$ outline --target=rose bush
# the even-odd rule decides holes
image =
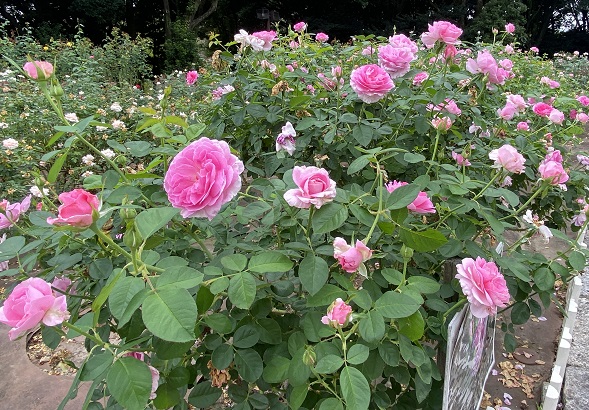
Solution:
[[[67,313],[58,303],[59,320],[43,321],[46,304],[28,321],[28,295],[14,289],[15,313],[9,324],[21,333],[40,324],[45,342],[54,348],[62,336],[84,335],[89,354],[73,382],[92,381],[86,403],[94,408],[208,408],[225,395],[234,408],[378,408],[440,409],[443,378],[437,353],[445,347],[448,321],[467,302],[474,315],[491,319],[500,308],[512,321],[502,326],[506,348],[517,348],[516,327],[551,304],[556,280],[566,282],[585,267],[587,252],[561,232],[571,223],[580,237],[587,224],[587,155],[570,150],[582,133],[587,91],[531,52],[517,50],[517,44],[460,44],[461,30],[449,22],[435,22],[421,38],[357,36],[350,45],[316,42],[303,21],[277,35],[240,32],[233,42],[220,47],[192,85],[186,84],[186,73],[175,72],[153,84],[153,95],[139,90],[131,105],[116,97],[82,110],[76,85],[62,80],[58,70],[46,82],[17,77],[13,87],[43,94],[18,124],[28,128],[60,120],[46,144],[50,149],[35,179],[34,211],[21,203],[17,220],[8,214],[8,198],[0,212],[10,222],[1,228],[7,237],[0,245],[0,262],[15,261],[1,274],[23,280],[34,275],[67,297]],[[547,240],[561,239],[570,244],[561,262],[528,252],[526,240],[539,233]],[[93,171],[70,186],[68,157]],[[44,286],[43,297],[59,299]],[[554,89],[542,76],[560,84]]]

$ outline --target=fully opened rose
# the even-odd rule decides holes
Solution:
[[[494,262],[489,262],[478,256],[475,260],[468,258],[463,259],[461,264],[456,265],[458,274],[455,276],[459,281],[463,291],[469,303],[472,314],[479,318],[484,318],[490,315],[496,315],[498,307],[504,307],[509,301],[510,297],[504,277],[499,271]]]
[[[73,191],[61,193],[58,198],[62,204],[58,209],[58,214],[57,218],[47,217],[47,223],[60,226],[67,225],[82,228],[90,226],[97,216],[97,212],[100,207],[100,202],[97,196],[82,189],[74,189]]]
[[[20,215],[28,210],[30,206],[31,199],[31,195],[27,195],[20,203],[15,203],[11,204],[9,201],[5,200],[0,201],[0,229],[8,228],[18,222]]]
[[[388,73],[382,68],[375,64],[368,64],[360,67],[352,71],[350,79],[350,84],[353,89],[361,100],[367,103],[374,103],[385,97],[388,92],[394,87],[394,83]]]
[[[336,185],[335,181],[331,180],[327,171],[323,169],[312,166],[295,166],[292,174],[293,180],[298,188],[289,190],[284,194],[284,198],[289,205],[299,208],[308,208],[312,205],[318,208],[331,201],[336,197]]]
[[[11,341],[43,322],[46,326],[54,326],[60,324],[69,317],[65,295],[56,296],[52,289],[50,284],[39,278],[29,278],[16,286],[4,303],[3,307],[0,307],[0,322],[12,327],[8,334]]]
[[[223,205],[231,200],[241,189],[241,174],[244,170],[244,166],[240,159],[231,153],[229,145],[224,141],[213,140],[204,137],[191,143],[174,157],[164,178],[164,188],[173,207],[180,209],[183,218],[198,217],[212,219],[217,215]]]
[[[520,173],[524,172],[525,168],[524,164],[526,160],[514,147],[508,144],[506,144],[498,149],[492,150],[489,154],[489,158],[495,161],[493,168],[502,168],[510,172],[516,173]]]

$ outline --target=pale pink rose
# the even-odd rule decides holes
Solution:
[[[376,51],[373,47],[369,46],[368,46],[362,50],[361,54],[364,55],[371,55],[375,53]]]
[[[548,84],[551,89],[559,88],[560,87],[560,83],[554,80],[550,80]]]
[[[425,191],[421,191],[413,202],[407,206],[407,209],[412,212],[420,214],[432,213],[436,213],[436,210],[431,200]],[[394,180],[387,183],[385,187],[389,193],[394,192],[399,187],[407,185],[409,183],[400,181]]]
[[[543,102],[540,102],[533,105],[533,109],[534,113],[542,117],[548,117],[554,108],[550,105]]]
[[[511,186],[512,184],[512,178],[510,176],[506,176],[503,180],[500,185],[502,187]]]
[[[331,68],[331,73],[334,78],[338,78],[342,77],[343,73],[342,67],[340,66],[335,66]]]
[[[427,109],[431,111],[439,111],[437,112],[444,110],[452,114],[459,116],[462,112],[460,108],[459,108],[454,100],[447,98],[445,101],[435,106],[433,104],[429,104],[427,105]]]
[[[520,131],[529,131],[530,128],[528,123],[524,121],[517,123],[517,130]]]
[[[509,71],[511,71],[513,67],[513,62],[509,59],[503,59],[499,61],[499,65],[505,69]]]
[[[498,149],[492,150],[489,154],[489,158],[495,161],[493,168],[502,168],[510,172],[517,173],[523,173],[525,169],[524,164],[526,160],[514,147],[508,144],[506,144]]]
[[[336,195],[336,185],[335,181],[331,180],[327,170],[311,166],[295,166],[292,175],[293,180],[298,188],[289,190],[284,194],[284,198],[289,205],[299,208],[308,208],[312,205],[319,208],[329,202],[333,201]]]
[[[539,53],[539,49],[536,47],[534,46],[530,48],[530,51],[534,53]]]
[[[322,43],[326,42],[329,40],[329,36],[326,34],[322,32],[318,33],[317,33],[315,37],[315,40]]]
[[[509,45],[506,45],[504,49],[505,53],[508,54],[513,54],[515,50],[514,50],[513,46]]]
[[[505,31],[510,34],[513,34],[515,31],[515,25],[511,23],[509,23],[505,25]]]
[[[294,31],[301,32],[305,30],[306,30],[307,26],[308,25],[304,22],[299,22],[295,24],[294,25],[293,27]]]
[[[429,78],[429,74],[426,72],[421,72],[417,74],[416,74],[414,78],[413,79],[413,85],[414,85],[418,86],[422,84],[422,82],[428,79]]]
[[[4,271],[9,269],[9,265],[8,261],[3,261],[1,262],[0,263],[0,272]],[[6,234],[3,234],[0,238],[0,244],[4,242],[7,239]]]
[[[457,44],[458,38],[462,34],[462,30],[453,24],[445,21],[437,21],[432,24],[428,24],[428,31],[422,34],[421,37],[422,41],[427,48],[432,48],[437,40],[448,44]]]
[[[272,47],[272,43],[276,38],[276,31],[260,31],[252,33],[252,36],[262,41],[261,49],[257,49],[257,44],[255,47],[252,42],[252,48],[257,51],[269,51]]]
[[[556,161],[542,161],[538,169],[542,179],[547,180],[550,184],[555,185],[564,184],[569,178],[561,163]]]
[[[300,45],[297,41],[293,40],[289,42],[289,47],[292,49],[296,49],[300,47]]]
[[[323,73],[320,73],[317,75],[321,82],[324,88],[330,91],[337,89],[337,83],[334,81],[326,77]]]
[[[573,225],[580,227],[584,225],[587,220],[587,216],[585,212],[581,212],[573,217],[571,221]]]
[[[198,72],[194,70],[190,70],[192,71],[188,71],[186,75],[186,83],[189,85],[193,85],[197,80],[199,76]]]
[[[321,322],[332,327],[336,328],[340,328],[345,326],[349,323],[351,316],[352,312],[352,308],[344,302],[341,298],[337,298],[328,308],[327,315],[322,317]]]
[[[251,39],[252,37],[245,30],[241,29],[240,29],[238,34],[234,34],[234,40],[238,43],[239,43],[244,47],[250,45]]]
[[[47,223],[58,226],[65,225],[76,227],[87,227],[92,224],[100,207],[100,202],[97,196],[82,189],[75,189],[71,191],[62,193],[58,197],[61,203],[58,209],[58,218],[47,217]]]
[[[334,249],[334,258],[338,259],[338,261],[343,270],[349,273],[353,273],[358,271],[366,277],[366,267],[362,264],[372,257],[372,252],[361,240],[356,240],[355,246],[351,246],[341,237],[335,238],[333,243]]]
[[[66,293],[68,288],[72,285],[72,281],[68,278],[64,276],[58,276],[60,277],[55,277],[51,284],[52,288],[59,290],[62,293]]]
[[[376,64],[368,64],[360,67],[352,71],[350,78],[350,84],[352,88],[358,95],[361,100],[367,103],[374,103],[385,97],[388,92],[395,86],[392,80],[385,70]]]
[[[577,97],[577,101],[583,105],[584,106],[589,106],[589,97],[588,97],[584,95],[580,95],[582,96]]]
[[[494,262],[487,262],[484,258],[477,257],[476,260],[469,258],[463,259],[461,264],[456,265],[458,274],[455,277],[459,280],[462,290],[470,304],[470,310],[475,317],[482,318],[495,315],[498,307],[504,307],[511,300],[505,279],[498,269]]]
[[[2,141],[2,145],[5,149],[12,150],[16,149],[19,145],[18,141],[12,138],[8,138]]]
[[[576,116],[576,120],[577,120],[582,123],[586,123],[589,121],[589,117],[587,114],[583,113],[578,113]]]
[[[477,74],[477,73],[486,74],[491,84],[504,84],[505,80],[510,77],[511,73],[507,70],[503,68],[500,68],[495,59],[487,50],[479,51],[476,59],[467,59],[466,68],[470,73]]]
[[[556,150],[552,149],[545,155],[544,161],[553,161],[557,162],[562,163],[563,159],[560,150]]]
[[[223,205],[231,200],[241,189],[241,174],[244,170],[244,165],[236,156],[232,154],[229,146],[226,142],[203,137],[190,144],[177,154],[171,162],[164,178],[164,188],[173,207],[180,209],[182,217],[186,218],[197,217],[205,217],[211,220],[217,215]]]
[[[276,139],[276,152],[283,150],[287,151],[288,155],[292,155],[296,149],[295,141],[294,137],[296,137],[296,132],[290,122],[288,122],[282,127],[282,131]]]
[[[554,123],[558,125],[562,124],[565,118],[564,113],[563,113],[557,109],[553,109],[550,113],[548,117],[549,120]]]
[[[471,166],[471,164],[468,159],[464,158],[463,155],[454,151],[452,151],[452,158],[456,161],[458,165],[463,166]]]
[[[159,385],[159,381],[160,375],[159,371],[154,367],[150,365],[147,366],[149,367],[151,374],[152,378],[152,382],[151,393],[149,398],[152,400],[156,398],[156,391]]]
[[[28,62],[24,64],[23,68],[27,75],[32,78],[41,81],[49,79],[52,76],[54,69],[52,64],[48,62],[44,61],[35,61],[33,62]]]
[[[0,229],[4,229],[9,227],[15,224],[19,219],[20,215],[27,211],[29,209],[32,196],[28,194],[20,203],[16,203],[12,204],[6,200],[0,201]]]
[[[521,95],[516,94],[512,94],[507,96],[507,102],[513,105],[517,108],[518,112],[523,112],[527,109],[527,104],[525,100]]]
[[[393,79],[405,75],[410,69],[410,63],[415,57],[413,53],[407,48],[396,48],[390,44],[378,47],[378,60],[379,64]]]
[[[453,45],[449,44],[444,48],[444,52],[443,55],[445,60],[453,60],[458,53],[458,51],[456,47]]]
[[[18,337],[36,326],[41,322],[47,326],[54,326],[59,324],[68,319],[69,315],[65,296],[55,296],[50,284],[39,278],[30,278],[17,285],[9,296],[4,302],[3,307],[0,307],[0,322],[12,327],[8,334],[10,340],[14,340]]]
[[[452,125],[452,120],[448,117],[434,117],[431,121],[432,125],[434,128],[442,131],[446,131],[450,129]]]
[[[517,111],[517,107],[516,107],[512,104],[508,102],[502,109],[498,109],[497,111],[497,115],[503,119],[506,120],[511,120],[514,116]]]
[[[393,47],[398,48],[408,48],[411,53],[416,54],[418,50],[417,44],[408,37],[403,34],[397,34],[389,37],[389,42]]]

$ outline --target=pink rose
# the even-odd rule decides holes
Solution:
[[[511,120],[514,116],[517,111],[517,107],[510,103],[507,103],[502,109],[498,109],[497,112],[498,116],[505,120]]]
[[[539,53],[539,49],[536,47],[534,46],[530,48],[530,51],[534,53]]]
[[[396,48],[408,48],[411,53],[416,54],[418,50],[417,44],[408,37],[403,34],[397,34],[389,37],[389,44]]]
[[[284,194],[284,198],[289,205],[299,208],[308,208],[312,205],[318,208],[331,201],[336,197],[336,182],[330,179],[327,170],[311,166],[295,166],[292,175],[293,180],[298,188],[289,190]]]
[[[533,109],[534,113],[542,117],[548,117],[554,108],[551,105],[541,102],[534,104]]]
[[[293,27],[294,31],[300,32],[304,31],[307,27],[307,24],[304,22],[299,22],[295,24],[294,25]]]
[[[512,46],[508,44],[508,45],[505,46],[504,50],[506,54],[513,54],[515,50],[514,50],[513,46]]]
[[[507,95],[507,102],[515,106],[519,112],[523,112],[526,110],[527,104],[522,96],[517,94]]]
[[[323,43],[328,41],[329,40],[329,36],[326,34],[321,32],[316,34],[315,39],[316,41],[321,42]]]
[[[260,31],[258,32],[254,32],[251,36],[256,38],[261,41],[259,48],[257,43],[252,42],[252,48],[257,51],[269,51],[272,47],[272,43],[276,38],[276,31]]]
[[[59,324],[68,319],[69,315],[65,296],[55,296],[50,284],[39,278],[29,278],[16,286],[10,295],[5,301],[3,307],[0,308],[0,322],[12,327],[9,333],[10,340],[14,340],[28,330],[33,328],[42,322],[47,326],[54,326]]]
[[[445,21],[437,21],[432,24],[428,24],[428,32],[423,33],[421,36],[422,41],[427,48],[433,48],[436,41],[440,41],[449,44],[456,44],[458,41],[458,37],[462,34],[462,30],[453,24]]]
[[[505,31],[510,34],[513,34],[515,31],[515,25],[511,23],[509,23],[505,25]]]
[[[193,85],[197,80],[199,76],[197,71],[191,70],[193,71],[188,71],[186,75],[186,83],[189,85]]]
[[[352,312],[352,308],[344,302],[341,298],[337,298],[328,308],[327,315],[322,317],[321,322],[332,327],[336,328],[340,328],[346,326],[349,322]]]
[[[552,149],[551,151],[547,153],[544,159],[545,162],[552,161],[562,163],[563,159],[560,150],[556,150]]]
[[[69,225],[75,227],[88,227],[94,222],[95,213],[100,209],[100,202],[97,196],[82,189],[74,189],[73,191],[61,193],[58,198],[62,204],[58,209],[58,218],[47,218],[47,223],[54,225]]]
[[[503,59],[499,61],[499,65],[505,69],[509,71],[511,71],[513,67],[513,62],[509,59]]]
[[[589,106],[589,97],[588,97],[584,95],[580,95],[582,96],[577,97],[577,101],[583,105],[584,106]]]
[[[52,76],[54,69],[52,64],[48,62],[44,61],[35,61],[33,62],[28,62],[24,64],[23,69],[28,75],[30,77],[41,81],[49,79]]]
[[[164,178],[164,188],[173,207],[180,209],[182,217],[186,218],[195,217],[205,217],[211,220],[217,215],[223,205],[231,200],[241,189],[241,174],[244,170],[244,165],[236,156],[231,153],[229,145],[225,141],[213,140],[203,137],[190,144],[177,154],[171,162]]]
[[[151,393],[149,398],[152,400],[156,398],[156,391],[158,387],[159,383],[160,374],[158,370],[154,367],[150,365],[147,365],[151,373],[152,378],[152,382]],[[138,360],[143,361],[145,360],[145,356],[143,352],[128,352],[122,356],[128,357],[132,357]]]
[[[453,60],[458,53],[458,52],[457,48],[453,45],[449,44],[444,48],[444,52],[443,55],[445,60]]]
[[[12,204],[6,200],[0,201],[0,229],[4,229],[9,227],[13,225],[18,221],[21,214],[25,212],[29,209],[32,195],[27,195],[20,203],[16,203]]]
[[[452,120],[448,117],[434,117],[431,121],[433,127],[441,131],[446,131],[450,129],[452,125]]]
[[[361,100],[367,103],[374,103],[385,97],[388,92],[395,86],[392,80],[385,70],[376,64],[371,64],[362,66],[352,71],[350,79],[350,84],[353,89]]]
[[[469,59],[466,64],[466,68],[470,73],[475,74],[479,73],[487,75],[490,83],[493,84],[504,84],[505,80],[511,76],[510,72],[504,68],[500,68],[495,59],[486,49],[482,51],[479,51],[476,59]]]
[[[568,181],[569,177],[565,170],[560,162],[549,160],[551,161],[542,161],[540,165],[538,170],[540,174],[542,179],[547,180],[550,184],[555,185],[562,184]]]
[[[429,77],[428,73],[426,72],[421,72],[417,74],[416,74],[414,78],[413,79],[413,85],[417,85],[415,86],[421,85],[423,81],[427,80]]]
[[[297,41],[293,40],[289,42],[289,47],[292,49],[296,49],[300,47],[300,45]]]
[[[8,261],[3,261],[1,262],[0,263],[0,272],[4,271],[9,269],[9,266]],[[0,238],[0,244],[4,242],[7,239],[6,234],[3,234]]]
[[[368,46],[362,50],[361,54],[364,55],[371,55],[375,53],[376,51],[373,47],[369,46]]]
[[[494,262],[487,262],[484,258],[477,257],[476,260],[469,258],[463,259],[461,264],[456,265],[458,274],[455,276],[459,281],[463,291],[466,296],[469,303],[472,314],[476,317],[483,318],[497,313],[497,307],[504,307],[509,301],[510,297],[504,277],[499,271]]]
[[[562,124],[565,118],[564,113],[563,113],[557,109],[553,109],[550,113],[548,117],[549,120],[555,124],[560,125]]]
[[[378,47],[378,60],[379,64],[393,79],[405,75],[410,69],[410,63],[415,57],[413,53],[407,48],[396,48],[390,44]]]
[[[576,117],[576,121],[577,120],[582,123],[587,123],[589,119],[589,117],[587,114],[583,113],[578,113]]]
[[[68,288],[71,286],[72,282],[70,279],[64,276],[60,276],[62,277],[55,277],[52,283],[51,284],[52,288],[56,289],[62,293],[66,293]]]
[[[471,164],[468,159],[464,158],[463,155],[460,154],[455,152],[456,151],[452,151],[452,158],[456,161],[458,165],[463,166],[471,166]]]
[[[517,130],[520,131],[529,131],[530,128],[528,123],[524,121],[517,123]]]
[[[351,246],[341,237],[335,238],[333,243],[334,251],[334,256],[338,261],[343,270],[349,273],[353,273],[357,271],[363,276],[367,277],[366,267],[362,264],[372,257],[372,252],[361,240],[356,240],[355,246]]]
[[[407,209],[412,212],[420,214],[432,213],[436,213],[436,210],[431,200],[428,196],[426,192],[421,191],[413,202],[407,206]],[[408,183],[395,180],[387,183],[385,186],[388,192],[391,193],[395,191],[399,187],[407,185]]]
[[[526,160],[513,146],[506,144],[498,149],[492,150],[489,154],[489,158],[495,161],[493,168],[502,168],[510,172],[517,173],[523,173],[525,169],[524,164]]]

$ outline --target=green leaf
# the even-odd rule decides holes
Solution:
[[[220,370],[225,369],[231,364],[234,358],[233,349],[230,345],[226,344],[222,344],[216,348],[212,353],[211,357],[212,363],[215,368]]]
[[[218,388],[211,386],[211,382],[209,380],[205,380],[205,381],[196,385],[192,390],[188,398],[188,402],[192,405],[198,408],[207,408],[213,405],[218,401],[222,394],[222,390]]]
[[[143,303],[142,314],[143,321],[148,330],[161,339],[173,342],[186,342],[195,339],[194,329],[196,324],[197,312],[195,301],[187,290],[173,287],[167,287],[160,290],[155,291],[147,297]]]
[[[409,286],[411,285],[422,294],[432,294],[438,292],[441,286],[438,282],[433,279],[429,277],[421,276],[413,276],[408,279]]]
[[[160,384],[156,391],[156,396],[153,402],[154,406],[158,409],[168,409],[173,407],[181,401],[180,391],[176,388],[167,383]]]
[[[305,257],[301,262],[298,270],[299,278],[303,287],[311,296],[316,294],[324,286],[328,279],[329,273],[329,267],[326,261],[322,258],[311,254]]]
[[[230,333],[233,329],[233,323],[228,316],[222,313],[214,313],[205,317],[204,320],[207,325],[216,332],[221,334],[225,334]]]
[[[263,371],[262,378],[268,383],[281,383],[287,379],[290,362],[288,358],[281,356],[274,356],[266,365]]]
[[[204,275],[203,273],[187,266],[172,266],[165,269],[158,279],[156,286],[158,290],[168,287],[190,289],[195,287],[202,283]]]
[[[311,368],[304,362],[303,358],[305,354],[306,347],[301,347],[295,354],[290,362],[288,372],[288,376],[289,384],[293,386],[305,385],[308,381],[311,374]]]
[[[573,251],[569,256],[568,261],[570,265],[574,270],[578,271],[582,271],[585,267],[587,262],[587,258],[580,252],[576,251]]]
[[[403,334],[413,341],[419,340],[423,336],[425,328],[425,322],[419,310],[408,317],[398,319],[398,323],[399,333]]]
[[[0,243],[0,261],[5,261],[13,258],[17,256],[19,251],[25,246],[26,241],[25,237],[21,236],[12,236],[4,240],[4,242]]]
[[[65,151],[62,155],[59,156],[51,167],[49,172],[47,176],[47,181],[51,183],[55,183],[56,179],[62,168],[67,158],[68,152],[69,151]]]
[[[266,251],[266,252],[255,255],[250,259],[248,269],[253,272],[260,273],[283,272],[287,272],[293,267],[293,262],[285,255],[279,252],[273,251]]]
[[[380,341],[384,335],[385,331],[385,323],[382,314],[375,310],[367,311],[367,315],[359,321],[359,330],[361,337],[365,340],[370,343],[374,343]],[[357,364],[356,362],[351,364]]]
[[[341,227],[348,217],[348,212],[346,207],[337,203],[328,203],[315,211],[312,218],[313,233],[318,234],[328,233]]]
[[[236,330],[233,336],[233,346],[240,348],[248,348],[254,346],[259,340],[260,336],[258,331],[256,327],[252,325],[244,325]]]
[[[554,289],[554,286],[556,278],[553,272],[547,268],[540,268],[533,274],[534,282],[538,288],[542,291],[548,291]]]
[[[306,398],[309,388],[309,384],[307,383],[302,385],[294,387],[291,391],[288,399],[289,407],[293,410],[299,410],[302,406],[302,405]]]
[[[247,265],[247,257],[242,254],[234,254],[232,255],[228,255],[221,258],[221,264],[227,269],[231,271],[237,271],[235,272],[241,271],[245,269]]]
[[[194,344],[194,339],[187,342],[177,343],[166,341],[161,339],[155,336],[152,340],[152,344],[155,350],[158,359],[165,360],[169,360],[183,357],[190,349]]]
[[[370,392],[370,387],[364,375],[357,368],[345,366],[341,373],[340,380],[342,394],[346,403],[346,408],[357,410],[367,410],[369,406],[371,393]]]
[[[262,375],[263,367],[262,359],[256,351],[251,349],[243,349],[245,350],[237,349],[235,353],[234,363],[239,374],[244,380],[253,383]]]
[[[344,360],[339,356],[330,354],[325,356],[318,360],[317,364],[315,366],[315,371],[320,374],[331,374],[336,372],[344,364]]]
[[[319,409],[320,410],[344,410],[343,404],[337,398],[331,397],[332,398],[328,398],[321,402]]]
[[[187,368],[183,367],[174,367],[170,372],[166,378],[166,382],[171,386],[176,388],[180,388],[184,386],[190,382],[190,372]]]
[[[149,291],[147,288],[143,288],[138,292],[134,295],[128,303],[120,317],[118,323],[119,328],[125,325],[131,318],[134,313],[142,304],[145,299],[148,295]]]
[[[410,316],[419,309],[420,305],[417,301],[410,296],[392,291],[388,291],[381,296],[375,303],[375,309],[386,318],[396,319]]]
[[[135,221],[135,226],[144,240],[148,238],[171,221],[173,217],[179,213],[179,210],[171,207],[160,207],[158,208],[153,208],[143,211],[136,216]]]
[[[427,252],[435,250],[447,242],[447,238],[440,232],[432,229],[428,229],[424,231],[412,231],[400,225],[399,237],[405,245],[419,252]]]
[[[368,126],[364,125],[356,124],[352,130],[352,135],[357,142],[362,146],[367,146],[371,142],[372,138],[372,128]]]
[[[411,163],[420,163],[425,161],[426,157],[421,154],[408,152],[404,154],[403,158],[406,162]]]
[[[378,345],[378,350],[381,357],[386,364],[390,366],[395,367],[399,365],[400,356],[400,352],[398,347],[394,344],[389,341],[385,341]]]
[[[106,382],[109,390],[112,395],[125,409],[132,410],[145,410],[151,393],[152,381],[151,371],[145,363],[132,357],[120,357],[111,367],[106,378]]]
[[[528,305],[524,302],[516,302],[513,306],[511,312],[511,320],[514,325],[524,324],[529,320],[531,312]]]
[[[237,307],[241,309],[248,309],[254,301],[256,294],[256,285],[255,278],[248,272],[239,272],[230,279],[228,293],[229,300]]]
[[[348,175],[351,175],[361,170],[367,165],[368,165],[370,161],[368,160],[372,157],[369,155],[362,155],[354,160],[349,166],[347,172]]]
[[[354,344],[349,350],[347,354],[347,363],[357,365],[363,363],[367,360],[370,353],[368,346],[361,344]]]
[[[98,318],[97,312],[98,313],[102,307],[102,306],[109,296],[117,282],[124,276],[125,270],[121,269],[117,269],[118,271],[114,276],[114,277],[108,284],[104,286],[94,300],[91,305],[92,309],[95,313],[95,321],[94,325],[96,326]]]
[[[109,351],[105,351],[89,356],[87,360],[83,365],[80,374],[80,380],[85,381],[91,381],[99,377],[108,370],[113,363],[114,358],[113,354]]]
[[[385,193],[386,197],[385,205],[386,209],[394,210],[404,208],[413,202],[417,197],[420,191],[420,186],[413,184],[408,184],[397,188],[390,194]]]
[[[312,296],[307,299],[307,307],[314,307],[327,306],[331,304],[335,299],[339,298],[346,299],[348,294],[343,290],[337,286],[330,284],[325,284],[318,293]]]

